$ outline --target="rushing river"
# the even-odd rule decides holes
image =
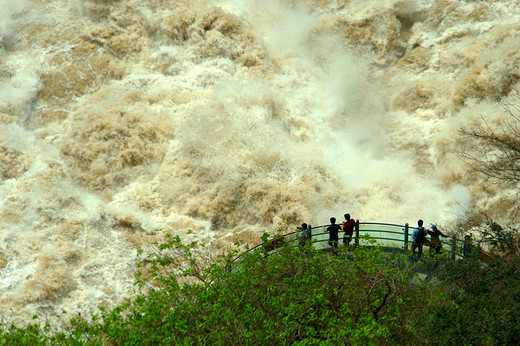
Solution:
[[[236,241],[257,244],[263,231],[273,232],[286,222],[289,229],[303,222],[326,224],[332,215],[341,220],[345,212],[360,220],[414,224],[418,218],[437,222],[443,230],[469,210],[478,208],[497,218],[506,218],[516,203],[507,190],[494,191],[492,186],[484,186],[459,155],[459,129],[477,125],[484,115],[491,122],[504,116],[499,103],[517,87],[520,76],[520,7],[517,0],[490,1],[420,0],[207,0],[0,0],[0,315],[25,322],[34,314],[94,312],[99,304],[113,305],[132,294],[137,249],[146,249],[169,233],[205,244],[205,252],[218,253]]]

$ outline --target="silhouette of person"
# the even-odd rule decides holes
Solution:
[[[430,251],[434,250],[438,255],[441,251],[442,249],[442,241],[440,240],[440,236],[444,237],[448,237],[447,236],[439,230],[436,223],[432,221],[429,225],[431,229],[427,230],[427,232],[430,236],[431,237],[430,244]]]
[[[469,235],[465,235],[464,239],[463,250],[463,256],[466,257],[470,255],[471,255],[473,249],[472,242],[472,236],[471,234]]]
[[[353,236],[354,228],[356,224],[355,220],[350,218],[352,217],[348,213],[344,215],[346,221],[343,224],[343,229],[344,233],[343,238],[343,243],[347,248],[348,249]]]
[[[299,238],[299,246],[304,246],[308,238],[309,239],[310,239],[311,231],[306,223],[302,223],[301,228],[300,227],[301,232]]]
[[[339,231],[341,230],[341,226],[337,225],[335,217],[330,217],[330,223],[331,223],[326,229],[323,225],[324,230],[329,233],[329,244],[333,250],[333,252],[336,252],[338,246],[339,238]]]
[[[417,256],[417,260],[420,260],[422,256],[423,250],[423,246],[426,242],[426,235],[428,234],[426,229],[423,226],[423,220],[418,220],[418,227],[414,228],[413,232],[412,233],[412,237],[413,241],[411,246],[412,252],[412,261],[415,262],[415,250],[417,249],[418,251]]]

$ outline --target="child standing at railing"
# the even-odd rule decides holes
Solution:
[[[299,236],[299,246],[304,246],[308,238],[310,240],[311,232],[307,224],[305,223],[303,223],[300,228],[301,232]]]
[[[323,228],[325,232],[329,232],[329,244],[331,247],[333,252],[336,253],[337,251],[339,239],[339,232],[342,228],[340,226],[336,224],[336,218],[331,216],[330,221],[331,225],[329,226],[325,229],[324,225]]]

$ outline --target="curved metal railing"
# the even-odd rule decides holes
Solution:
[[[356,220],[353,238],[353,246],[359,246],[364,239],[366,234],[370,239],[376,241],[376,245],[381,245],[386,248],[398,250],[406,252],[411,244],[411,233],[413,228],[410,229],[408,222],[403,225],[389,223],[371,222],[360,222]],[[253,247],[235,257],[233,261],[234,263],[244,255],[258,248],[262,247],[268,251],[275,251],[283,242],[293,242],[294,246],[298,246],[300,238],[300,231],[294,231],[289,233],[277,236]],[[322,249],[328,247],[329,234],[322,230],[330,225],[325,225],[313,226],[309,225],[310,231],[310,240],[315,248]],[[449,251],[453,260],[463,256],[463,242],[454,237],[441,239],[444,250]],[[340,230],[339,234],[340,240],[344,232]],[[365,246],[371,246],[368,240]]]

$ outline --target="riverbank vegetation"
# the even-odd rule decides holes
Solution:
[[[381,247],[361,246],[348,254],[340,251],[338,255],[331,255],[315,249],[309,244],[304,247],[295,247],[285,242],[273,253],[261,248],[235,260],[236,250],[211,263],[201,263],[196,244],[184,244],[179,237],[170,237],[147,256],[136,269],[136,297],[112,309],[101,307],[99,313],[85,318],[78,317],[68,321],[66,329],[57,330],[55,326],[37,323],[42,318],[35,315],[34,324],[22,327],[11,325],[5,320],[0,330],[0,344],[90,344],[94,345],[121,344],[149,345],[154,344],[355,344],[515,344],[520,342],[520,279],[520,262],[517,247],[504,246],[503,234],[509,242],[517,231],[500,229],[498,225],[490,225],[487,236],[496,241],[491,249],[495,259],[490,263],[483,263],[475,256],[470,255],[459,261],[452,261],[449,255],[427,258],[421,265],[412,265],[406,254],[384,252]],[[422,268],[435,268],[433,280],[423,280],[417,273]]]

